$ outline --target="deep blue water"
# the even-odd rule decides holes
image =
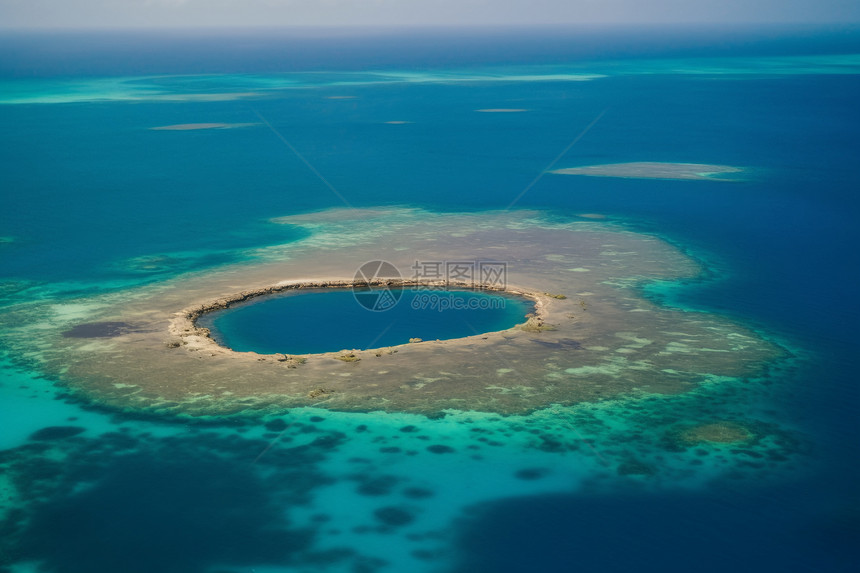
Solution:
[[[510,328],[525,321],[525,316],[534,307],[528,300],[488,293],[465,291],[391,289],[368,289],[364,292],[347,289],[295,293],[254,301],[202,317],[198,324],[214,329],[215,340],[233,350],[246,352],[300,354],[334,352],[344,349],[367,349],[406,344],[413,338],[431,341],[464,337]],[[391,306],[379,306],[381,295],[392,300]]]
[[[397,69],[416,73],[493,68],[499,73],[537,73],[542,65],[567,65],[572,73],[605,74],[594,81],[399,82],[317,86],[228,101],[93,101],[83,97],[67,103],[0,104],[0,237],[0,272],[6,304],[126,287],[248,258],[253,248],[300,239],[305,232],[269,222],[269,218],[344,205],[266,126],[189,132],[149,131],[150,127],[191,122],[270,122],[352,206],[409,205],[444,211],[505,209],[596,117],[605,114],[555,167],[634,161],[710,163],[751,167],[749,180],[730,183],[543,176],[515,205],[543,209],[563,218],[578,213],[602,213],[620,224],[666,238],[707,263],[709,280],[646,293],[670,304],[729,315],[802,348],[807,359],[773,377],[774,408],[812,445],[803,473],[761,484],[726,480],[694,491],[641,492],[636,485],[599,495],[585,492],[499,499],[471,511],[452,542],[456,571],[718,571],[854,571],[860,538],[860,504],[856,376],[860,216],[860,67],[790,63],[787,73],[765,73],[765,57],[860,54],[860,38],[852,31],[769,31],[565,34],[507,34],[423,33],[413,38],[267,38],[230,42],[247,47],[231,51],[204,37],[180,40],[193,49],[174,59],[167,53],[179,39],[90,37],[75,54],[62,51],[80,38],[7,35],[2,38],[0,92],[36,90],[12,82],[87,80],[126,75]],[[172,509],[126,501],[124,485],[163,501],[150,484],[154,479],[187,514],[201,513],[184,528],[196,550],[181,562],[187,572],[222,564],[288,563],[308,537],[273,518],[272,501],[242,491],[271,488],[243,470],[211,469],[220,476],[209,497],[167,470],[208,448],[226,457],[245,451],[241,445],[185,440],[175,465],[161,467],[176,444],[145,438],[147,453],[111,466],[110,460],[132,446],[115,437],[69,478],[86,484],[106,475],[97,489],[51,498],[32,492],[33,521],[21,558],[45,558],[48,571],[116,571],[119,554],[79,551],[106,533],[95,525],[122,508],[146,519],[123,521],[120,549],[130,547]],[[212,500],[245,531],[253,513],[271,521],[273,530],[225,543],[229,535],[204,514]],[[186,80],[138,80],[182,93],[250,91],[241,76],[226,75],[201,87]],[[171,570],[173,543],[161,535],[139,570]],[[33,485],[53,470],[49,458],[28,467]],[[475,114],[476,108],[529,108],[527,113]],[[314,480],[298,470],[280,483],[303,484]],[[75,522],[82,506],[93,512],[85,528]],[[655,64],[652,57],[684,58],[684,65]],[[298,484],[277,502],[298,504]],[[716,73],[714,66],[728,62],[735,72]],[[699,73],[678,73],[683,66],[700,67]],[[75,540],[67,552],[57,542]],[[346,94],[356,99],[324,99]]]

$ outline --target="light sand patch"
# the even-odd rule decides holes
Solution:
[[[75,320],[83,320],[100,307],[99,303],[67,303],[65,304],[55,304],[50,307],[53,312],[53,320],[60,322],[65,322]]]
[[[726,175],[743,173],[744,169],[732,166],[704,164],[647,162],[635,162],[629,163],[607,164],[558,169],[548,172],[554,174],[605,177],[656,179],[685,180],[736,181],[741,181],[736,177],[723,177]]]
[[[411,124],[415,122],[400,120],[391,120],[393,121],[388,121],[384,122],[385,124],[392,125],[402,125]]]
[[[481,113],[516,113],[529,111],[528,109],[520,108],[489,108],[485,109],[474,110]]]

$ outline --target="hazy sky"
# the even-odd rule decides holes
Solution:
[[[716,22],[860,22],[860,1],[856,0],[0,0],[0,27],[175,27],[198,26],[334,26],[353,25],[371,26],[422,25],[500,25],[566,23]]]

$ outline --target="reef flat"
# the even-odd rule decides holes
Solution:
[[[631,162],[558,169],[549,172],[554,174],[628,178],[727,181],[739,181],[737,177],[726,177],[726,175],[743,173],[743,169],[734,166],[685,163]]]
[[[784,351],[747,328],[720,316],[662,307],[640,295],[643,282],[682,280],[698,276],[702,270],[694,260],[660,239],[589,219],[557,220],[527,211],[445,214],[402,208],[371,210],[341,209],[277,219],[277,223],[302,226],[311,234],[300,241],[258,250],[252,262],[233,264],[119,292],[88,297],[66,304],[31,305],[13,309],[2,318],[11,325],[3,342],[37,364],[38,369],[61,380],[72,391],[116,407],[199,414],[269,411],[296,406],[313,406],[350,411],[380,410],[435,414],[447,409],[513,414],[549,407],[606,399],[633,392],[679,394],[718,377],[755,376]],[[218,345],[194,321],[201,313],[282,289],[348,285],[363,262],[387,260],[407,278],[416,262],[487,261],[506,265],[505,289],[536,300],[536,314],[515,328],[450,340],[426,341],[388,348],[296,356],[236,352]],[[87,328],[93,324],[119,325],[123,328]]]

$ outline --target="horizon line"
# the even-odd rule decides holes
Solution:
[[[271,31],[330,32],[374,32],[468,30],[485,31],[498,31],[548,29],[605,29],[609,28],[626,29],[661,29],[665,28],[726,29],[741,31],[764,28],[810,30],[826,28],[844,31],[860,31],[860,19],[853,21],[823,20],[819,21],[799,20],[774,21],[770,20],[755,21],[709,20],[628,22],[610,21],[523,23],[486,23],[404,24],[294,24],[287,25],[269,24],[249,24],[227,25],[223,24],[175,25],[105,25],[83,26],[45,25],[0,25],[0,33],[21,32],[203,32],[211,31],[232,32]]]

